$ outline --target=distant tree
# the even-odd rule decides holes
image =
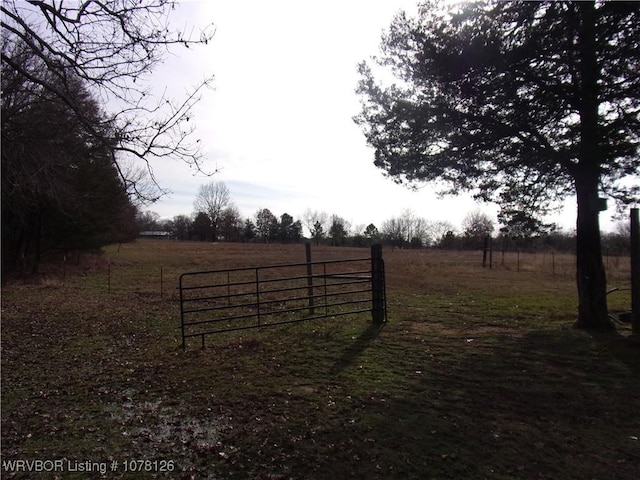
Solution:
[[[599,223],[600,193],[606,193],[622,206],[639,200],[640,192],[640,50],[640,9],[632,2],[491,2],[461,2],[444,9],[440,2],[423,3],[415,19],[399,13],[382,39],[382,55],[376,59],[378,69],[389,68],[396,81],[390,85],[388,72],[380,73],[364,63],[360,65],[363,108],[356,120],[364,129],[369,144],[375,149],[375,164],[399,181],[444,182],[448,192],[471,191],[480,199],[496,201],[503,207],[540,215],[569,195],[577,195],[576,275],[578,291],[578,328],[609,329],[605,273],[603,265]]]
[[[205,241],[213,236],[213,232],[210,218],[205,212],[199,212],[195,214],[192,226],[192,231],[194,236],[200,241]]]
[[[505,237],[516,242],[519,246],[523,246],[531,242],[534,237],[538,237],[550,229],[551,225],[546,225],[539,219],[524,211],[518,210],[504,210],[499,213],[498,218],[499,222],[504,226],[499,230]]]
[[[438,247],[444,249],[448,249],[450,250],[456,248],[458,244],[457,238],[455,232],[450,230],[443,234],[439,242],[438,243]]]
[[[178,240],[188,240],[190,232],[192,228],[193,222],[191,218],[185,215],[179,215],[173,217],[172,226],[172,231],[175,236]]]
[[[256,230],[257,234],[265,243],[277,239],[278,229],[278,218],[268,209],[264,208],[257,211],[255,217]]]
[[[608,255],[629,255],[631,250],[631,228],[629,221],[618,221],[615,225],[614,231],[605,235],[603,239],[603,244],[605,251]]]
[[[194,211],[205,213],[209,218],[212,231],[212,241],[218,241],[219,230],[222,220],[224,210],[231,206],[231,202],[230,192],[227,186],[222,182],[211,182],[200,186],[198,193],[194,202]]]
[[[410,243],[412,248],[419,248],[431,244],[431,239],[429,231],[429,223],[423,218],[417,216],[411,209],[406,209],[401,213],[400,221],[402,222],[406,237],[405,240]]]
[[[409,242],[410,248],[415,249],[419,249],[424,247],[426,245],[423,243],[423,239],[419,236],[413,236]]]
[[[224,241],[231,242],[236,242],[240,241],[243,227],[243,222],[238,208],[234,206],[229,206],[222,211],[219,232]]]
[[[369,241],[369,244],[372,244],[380,239],[380,234],[377,228],[374,224],[369,224],[366,228],[363,233],[364,237]]]
[[[136,216],[136,220],[138,224],[138,228],[140,232],[147,231],[155,231],[160,230],[160,215],[156,212],[151,211],[147,210],[148,211],[141,212]]]
[[[2,57],[2,73],[21,78],[32,88],[65,105],[66,109],[93,144],[103,148],[121,177],[126,190],[150,202],[163,193],[160,188],[151,193],[146,186],[138,189],[138,176],[126,177],[127,169],[120,163],[127,157],[134,158],[150,169],[153,160],[169,157],[179,159],[200,171],[202,159],[198,141],[189,140],[193,132],[192,109],[212,79],[205,79],[180,101],[165,97],[154,96],[147,84],[155,67],[162,63],[169,49],[174,46],[192,47],[198,44],[206,44],[214,34],[210,26],[193,38],[185,33],[185,27],[170,31],[168,18],[177,3],[169,0],[62,2],[31,0],[27,1],[5,1],[0,5],[3,46]],[[99,98],[108,100],[109,112],[103,110],[103,128],[95,124],[93,115],[88,113],[83,102],[75,93],[73,84],[77,78]],[[23,61],[25,57],[32,58],[28,63]]]
[[[542,236],[541,241],[542,245],[546,248],[564,252],[575,252],[576,242],[576,238],[575,231],[565,231],[559,228],[556,228],[547,233]]]
[[[383,222],[381,229],[382,236],[387,243],[391,244],[393,248],[402,248],[404,245],[406,237],[406,231],[404,223],[398,218],[394,217]]]
[[[299,243],[302,239],[303,237],[302,232],[303,228],[300,220],[296,220],[291,227],[291,237],[293,242],[295,243]]]
[[[251,219],[246,219],[243,226],[242,235],[242,240],[245,242],[251,242],[255,239],[257,235],[257,231],[256,226]]]
[[[429,223],[423,218],[416,216],[414,212],[409,209],[404,209],[399,217],[393,217],[382,224],[382,234],[386,241],[395,247],[401,248],[408,244],[415,248],[427,245],[431,242],[429,230]]]
[[[448,233],[450,239],[452,234],[453,236],[455,230],[451,222],[444,220],[446,221],[433,221],[428,224],[429,234],[430,238],[433,240],[433,244],[438,247],[445,248],[451,248],[450,242],[448,247],[443,247],[442,243]]]
[[[316,245],[318,246],[320,242],[324,237],[325,236],[323,224],[318,220],[317,220],[310,230],[311,237],[316,241]]]
[[[328,227],[328,216],[326,212],[322,212],[315,210],[306,209],[302,216],[303,223],[309,232],[310,236],[314,239],[319,240],[313,232],[317,230],[315,225],[319,223],[321,225],[323,233],[327,231]]]
[[[362,231],[358,231],[358,232],[352,235],[349,240],[350,240],[350,245],[354,247],[364,247],[370,245],[369,240],[363,235]]]
[[[291,243],[293,240],[293,230],[294,220],[292,216],[286,213],[285,213],[280,216],[278,239],[284,243]]]
[[[348,233],[346,222],[344,219],[334,214],[331,217],[331,223],[330,228],[328,234],[331,241],[331,246],[344,246]]]
[[[468,213],[464,218],[462,222],[463,236],[465,240],[465,244],[467,248],[482,248],[484,239],[487,237],[491,237],[494,229],[494,225],[492,219],[485,213],[480,210],[475,210]]]
[[[286,243],[297,243],[301,240],[302,236],[302,226],[300,221],[295,221],[291,215],[284,213],[281,217],[278,226],[278,237],[281,242]]]

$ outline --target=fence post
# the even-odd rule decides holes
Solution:
[[[313,316],[315,311],[314,306],[314,300],[313,295],[314,291],[313,284],[312,268],[311,261],[311,246],[310,242],[305,242],[306,264],[307,278],[308,292],[308,296],[309,314]]]
[[[489,247],[489,269],[492,269],[493,257],[493,247],[492,238],[490,237],[488,237]]]
[[[482,267],[485,268],[486,268],[486,264],[488,247],[489,238],[488,236],[484,238],[483,250]]]
[[[372,319],[374,323],[381,324],[386,321],[385,300],[385,290],[384,263],[382,257],[382,244],[375,244],[371,246],[371,261],[372,283]]]
[[[632,319],[632,334],[640,334],[640,221],[638,208],[632,208],[630,213],[631,235],[631,287]]]

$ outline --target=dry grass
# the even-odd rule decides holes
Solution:
[[[105,474],[104,478],[133,478],[123,471],[125,460],[173,461],[173,473],[143,472],[134,478],[576,478],[637,478],[640,455],[640,381],[640,349],[625,326],[612,335],[592,335],[571,329],[577,304],[572,274],[549,273],[544,259],[519,272],[508,265],[482,270],[479,252],[385,251],[390,322],[381,329],[373,328],[367,315],[216,336],[205,350],[181,350],[175,287],[178,275],[186,271],[304,261],[303,246],[211,244],[148,241],[110,247],[100,258],[87,258],[77,266],[68,265],[64,280],[54,266],[40,284],[12,284],[2,290],[2,460],[26,459],[119,462],[119,470]],[[321,247],[313,250],[314,260],[364,256],[366,250]],[[625,286],[625,263],[621,260],[608,271],[617,286]],[[87,478],[87,474],[68,472],[41,474],[36,478]],[[630,298],[624,291],[612,299],[615,308],[626,309]],[[3,478],[33,478],[33,474],[2,471]]]

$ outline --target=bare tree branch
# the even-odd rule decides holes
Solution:
[[[169,14],[176,8],[177,2],[169,0],[153,0],[142,2],[130,0],[110,0],[77,2],[59,2],[43,0],[10,1],[0,6],[3,41],[2,58],[3,68],[9,68],[39,87],[56,95],[70,108],[95,139],[111,149],[114,162],[120,161],[122,156],[130,156],[143,162],[160,195],[167,192],[158,187],[152,168],[154,159],[169,158],[181,160],[199,173],[212,174],[204,171],[200,140],[192,140],[194,129],[192,110],[206,88],[211,88],[213,77],[206,77],[179,101],[167,97],[166,92],[159,97],[152,95],[147,81],[154,68],[162,62],[171,47],[180,46],[188,48],[208,43],[215,33],[211,25],[195,35],[172,29],[169,23]],[[97,129],[68,92],[73,79],[82,79],[109,108],[117,105],[114,111],[106,112],[104,128]],[[27,47],[40,62],[23,63],[12,57],[17,42]],[[158,195],[148,195],[149,188],[139,190],[133,186],[131,192],[150,202]],[[125,178],[128,169],[119,169],[125,183],[134,185],[139,182]]]

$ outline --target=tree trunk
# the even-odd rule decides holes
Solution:
[[[574,174],[578,208],[576,240],[577,284],[579,300],[578,319],[575,326],[579,328],[602,330],[612,329],[613,326],[608,317],[606,290],[606,275],[602,259],[602,253],[599,220],[600,205],[598,200],[601,165],[601,140],[598,122],[599,94],[598,86],[599,70],[596,53],[595,6],[593,2],[576,3],[579,19],[579,93],[578,100],[580,119],[580,132],[579,161]]]
[[[576,249],[577,284],[579,301],[578,319],[574,327],[579,328],[601,330],[608,330],[614,328],[608,316],[606,289],[606,275],[602,258],[602,253],[599,220],[597,177],[595,181],[576,181],[578,207]]]

